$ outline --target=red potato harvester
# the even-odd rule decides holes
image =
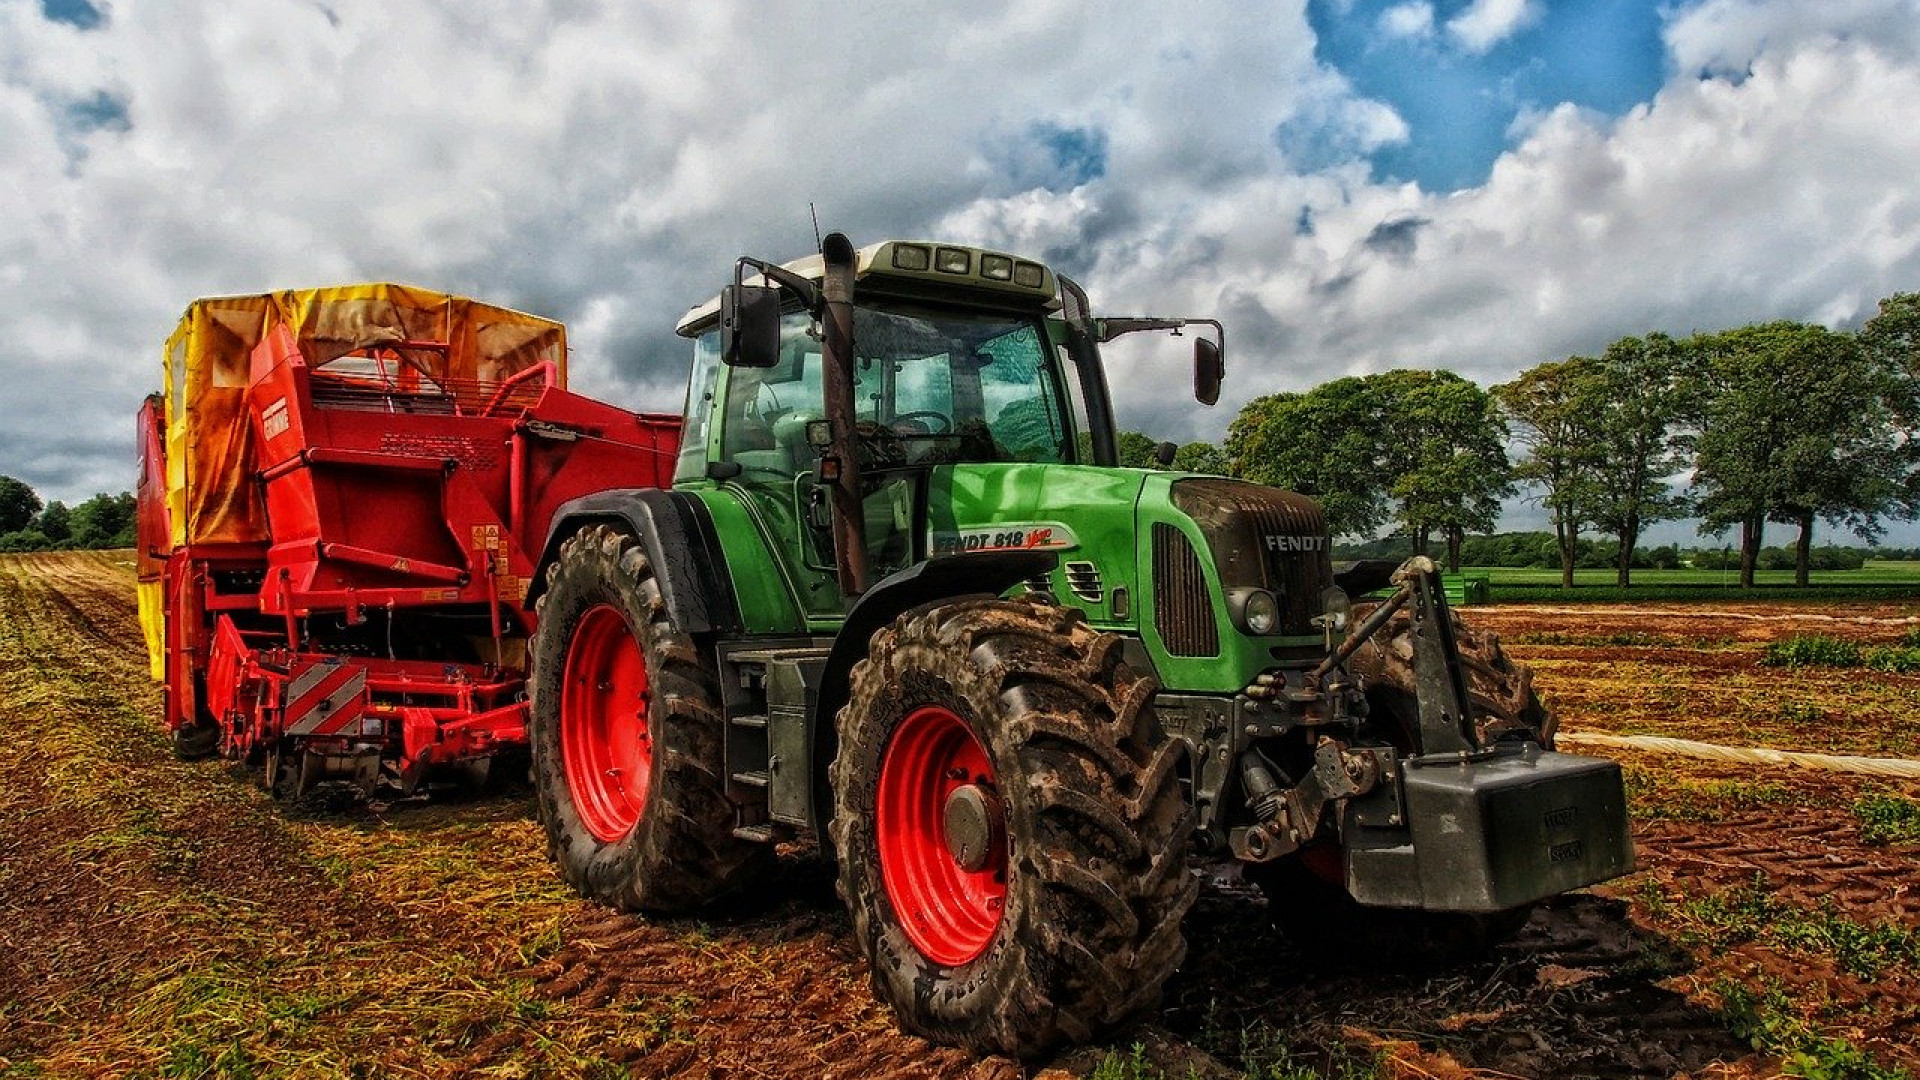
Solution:
[[[140,412],[139,600],[154,678],[165,685],[165,722],[183,758],[222,754],[249,764],[278,794],[297,795],[324,781],[348,781],[369,794],[382,779],[410,792],[433,770],[474,774],[525,758],[526,646],[536,617],[524,598],[556,507],[583,494],[667,485],[679,445],[679,417],[628,412],[566,390],[566,330],[556,322],[464,298],[391,284],[365,284],[193,302],[165,347],[165,393],[150,397]]]

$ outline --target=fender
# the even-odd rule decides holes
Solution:
[[[740,627],[739,615],[719,538],[704,505],[693,495],[659,488],[605,490],[563,503],[553,515],[523,607],[530,612],[545,589],[547,570],[557,559],[559,548],[565,539],[589,523],[604,522],[620,523],[639,539],[654,570],[663,601],[677,626],[691,634],[736,632]]]
[[[867,654],[871,635],[911,609],[962,597],[997,596],[1022,581],[1050,574],[1058,565],[1057,553],[1041,551],[1007,551],[955,555],[926,560],[885,578],[866,591],[851,608],[830,650],[808,724],[814,780],[813,806],[816,832],[824,838],[833,802],[827,779],[837,748],[837,713],[850,695],[852,667]]]

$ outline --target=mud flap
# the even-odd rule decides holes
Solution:
[[[1510,744],[1486,755],[1437,755],[1401,762],[1405,825],[1377,829],[1367,823],[1380,821],[1360,806],[1349,806],[1345,822],[1348,890],[1360,904],[1439,911],[1488,912],[1507,910],[1630,872],[1635,867],[1620,768],[1614,761],[1546,751],[1531,743]]]

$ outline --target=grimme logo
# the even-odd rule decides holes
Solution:
[[[1316,552],[1324,549],[1327,543],[1327,538],[1322,536],[1300,536],[1266,535],[1264,541],[1266,549],[1270,552]]]

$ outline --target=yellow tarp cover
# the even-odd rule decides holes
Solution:
[[[561,323],[463,298],[388,282],[198,300],[189,306],[164,348],[167,491],[173,544],[264,541],[268,539],[251,423],[246,402],[250,353],[273,326],[284,325],[293,330],[307,364],[316,367],[372,346],[399,346],[405,342],[438,342],[444,349],[401,350],[444,385],[485,388],[544,361],[555,364],[558,385],[565,386],[566,336]]]

